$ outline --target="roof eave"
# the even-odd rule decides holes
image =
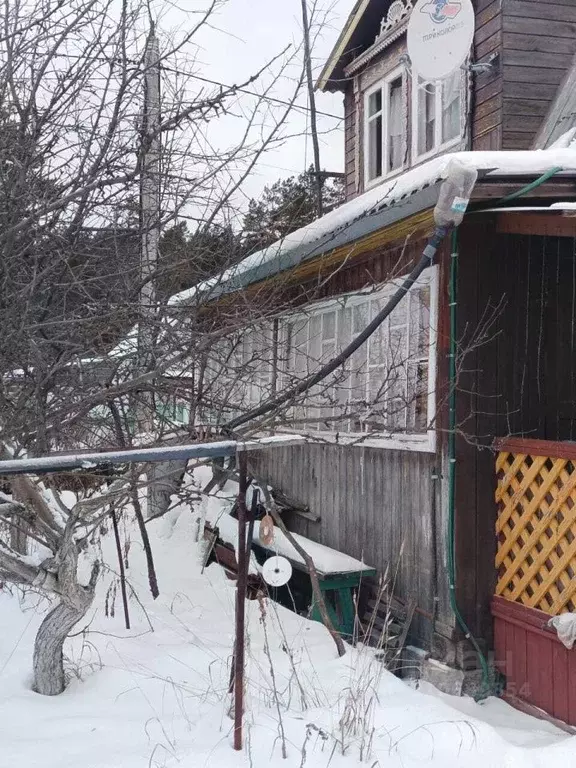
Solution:
[[[287,272],[301,264],[343,247],[353,244],[380,230],[385,229],[403,220],[434,207],[437,201],[440,185],[439,183],[431,185],[390,206],[379,210],[371,215],[360,218],[336,234],[327,235],[312,245],[300,246],[281,254],[276,258],[258,265],[224,284],[215,287],[210,293],[209,301],[213,301],[225,295],[245,289],[249,285],[260,283],[279,274]]]
[[[345,52],[347,46],[358,24],[371,0],[358,0],[349,17],[316,83],[316,88],[321,91],[335,91],[342,90],[343,84],[339,82],[332,81],[331,78],[340,60]]]

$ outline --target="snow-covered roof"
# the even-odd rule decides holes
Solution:
[[[572,146],[535,151],[477,151],[446,154],[429,161],[377,186],[265,249],[253,254],[221,274],[173,296],[168,303],[173,307],[195,301],[212,299],[280,273],[329,250],[351,243],[365,235],[416,212],[407,205],[416,193],[434,187],[444,178],[451,161],[456,160],[477,170],[481,178],[500,177],[508,178],[537,176],[553,168],[561,168],[563,173],[576,174],[576,147]],[[429,199],[422,199],[420,211],[435,204],[435,198],[432,194]],[[389,212],[388,221],[378,215],[384,212]]]

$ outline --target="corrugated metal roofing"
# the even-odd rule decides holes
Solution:
[[[443,155],[383,183],[336,209],[325,216],[298,230],[269,247],[249,256],[244,260],[215,277],[172,297],[169,302],[172,307],[198,300],[213,299],[285,271],[305,261],[357,240],[395,222],[433,206],[436,201],[439,183],[444,179],[451,162],[456,160],[476,169],[483,178],[494,176],[512,179],[516,177],[535,177],[554,167],[562,168],[564,173],[576,176],[576,148],[535,151],[462,152]]]

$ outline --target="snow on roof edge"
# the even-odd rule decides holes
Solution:
[[[444,179],[451,160],[458,160],[469,167],[497,176],[520,176],[541,174],[554,167],[576,173],[576,148],[569,147],[557,149],[510,151],[477,151],[450,153],[433,159],[377,186],[332,211],[321,218],[294,232],[270,246],[249,256],[221,274],[171,297],[167,305],[177,306],[214,291],[239,281],[241,285],[230,286],[234,290],[258,280],[242,281],[242,276],[271,262],[277,260],[277,274],[289,267],[287,256],[300,248],[313,247],[319,244],[322,238],[330,238],[359,220],[392,206],[421,190]]]

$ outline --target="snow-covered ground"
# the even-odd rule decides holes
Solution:
[[[34,694],[30,688],[30,665],[35,630],[46,606],[29,601],[22,607],[17,596],[0,591],[0,719],[1,725],[0,768],[144,768],[151,766],[194,768],[267,768],[272,765],[290,768],[348,768],[363,765],[373,768],[410,768],[417,766],[484,768],[534,768],[576,766],[576,741],[550,725],[519,714],[497,699],[479,705],[471,700],[446,697],[429,688],[416,690],[384,671],[367,650],[350,650],[343,659],[337,659],[333,644],[323,627],[269,603],[263,625],[258,603],[249,603],[249,632],[247,682],[246,740],[244,753],[233,752],[228,681],[233,634],[234,589],[216,565],[201,574],[195,517],[186,508],[150,525],[162,597],[155,602],[148,596],[142,553],[135,532],[131,536],[129,579],[143,605],[131,598],[132,631],[124,630],[120,595],[106,597],[113,578],[109,571],[103,578],[96,603],[83,625],[88,631],[68,642],[70,685],[62,696],[50,699]],[[109,535],[104,546],[111,569],[116,567]],[[267,636],[277,686],[272,685],[269,659],[265,652]],[[282,760],[281,723],[285,733],[288,759]],[[114,609],[114,617],[105,617],[105,604]]]

